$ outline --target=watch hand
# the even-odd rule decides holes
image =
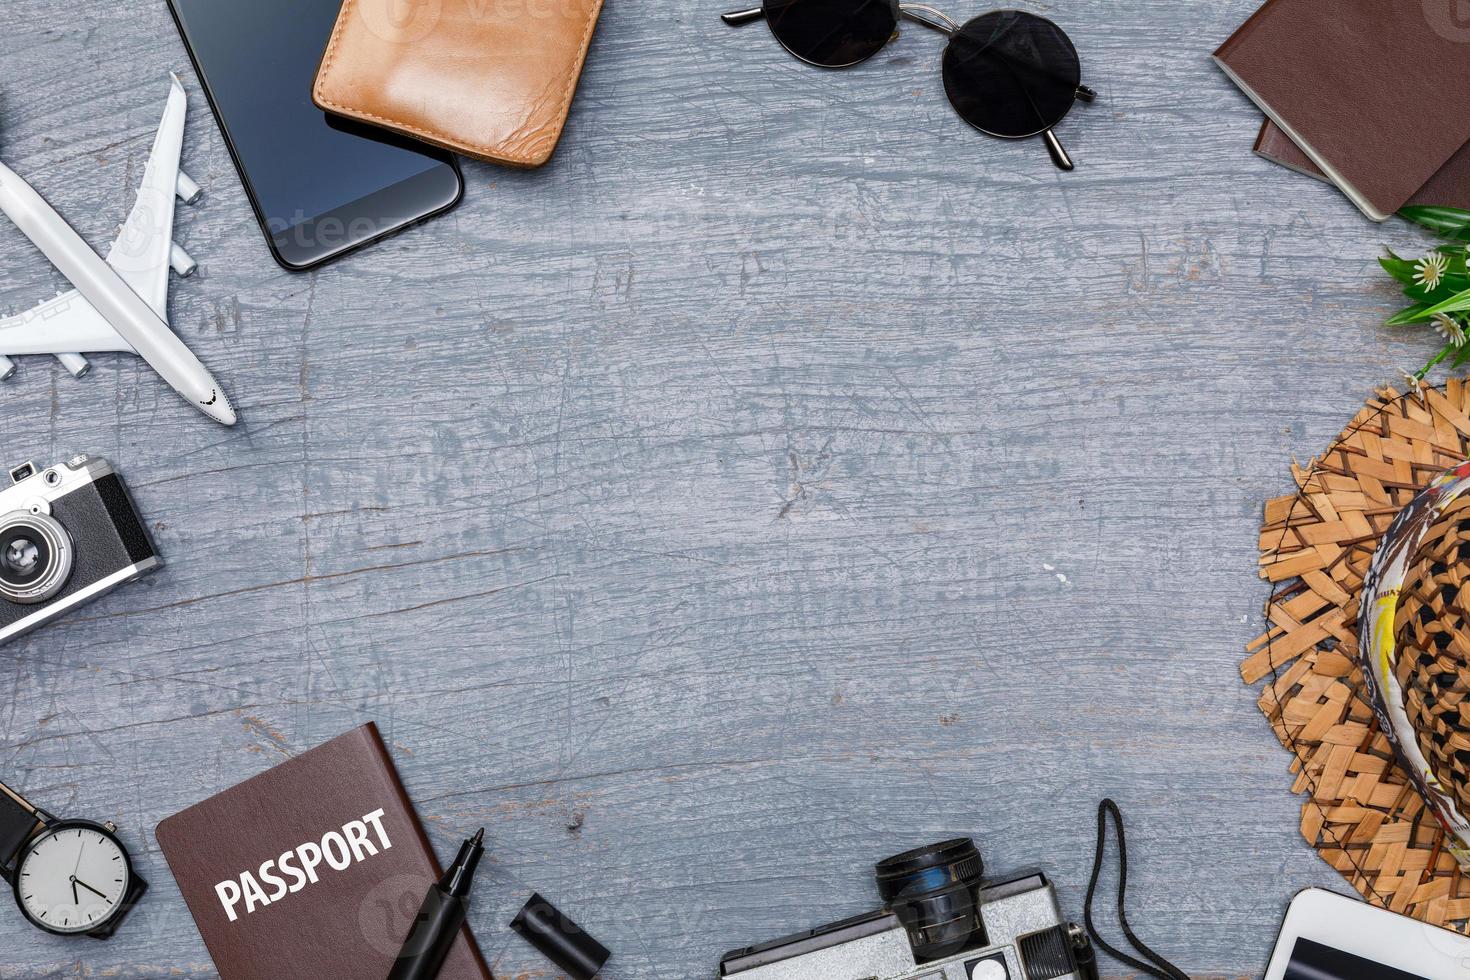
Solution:
[[[74,876],[70,879],[73,895],[74,905],[79,905],[80,903],[79,897],[77,891],[77,882]]]
[[[83,841],[79,848],[76,863],[72,875],[74,881],[76,873],[79,869],[82,858],[86,845],[86,841]]]
[[[78,879],[73,879],[73,889],[75,894],[75,887],[79,885],[103,899],[106,900],[107,896],[102,892],[83,882]]]

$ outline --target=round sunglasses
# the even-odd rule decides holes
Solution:
[[[1019,10],[998,10],[983,14],[961,25],[931,6],[890,0],[763,0],[762,7],[723,14],[722,20],[734,27],[764,19],[780,44],[797,59],[822,68],[847,68],[871,58],[895,37],[900,19],[908,19],[948,36],[941,69],[949,103],[966,122],[988,135],[1013,140],[1042,135],[1055,166],[1068,172],[1075,164],[1053,131],[1077,101],[1092,102],[1097,94],[1081,83],[1080,57],[1067,34],[1051,20]]]

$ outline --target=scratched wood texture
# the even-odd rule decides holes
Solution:
[[[1006,145],[966,130],[942,99],[938,38],[916,27],[861,69],[825,74],[785,58],[764,29],[725,30],[715,2],[610,4],[561,150],[540,173],[467,164],[467,199],[454,213],[311,275],[287,275],[270,261],[162,0],[7,0],[0,40],[0,152],[99,246],[126,212],[163,102],[166,70],[179,69],[192,96],[185,160],[208,197],[178,217],[178,235],[203,269],[173,289],[172,324],[231,389],[243,422],[227,432],[190,410],[135,360],[102,355],[82,382],[35,358],[0,393],[4,462],[102,453],[125,474],[169,564],[161,573],[0,652],[0,772],[51,810],[117,821],[153,888],[139,914],[108,944],[40,936],[0,901],[0,977],[204,978],[215,973],[152,836],[158,820],[370,718],[381,726],[441,855],[482,823],[493,844],[471,920],[501,977],[556,975],[504,926],[533,888],[560,904],[615,951],[608,978],[712,978],[721,951],[872,908],[871,862],[889,852],[956,833],[976,834],[993,869],[1043,864],[1079,915],[1098,798],[1117,797],[1132,823],[1134,925],[1197,977],[1259,975],[1287,899],[1301,886],[1342,886],[1299,839],[1284,757],[1235,672],[1243,642],[1260,629],[1255,537],[1261,501],[1288,487],[1287,461],[1322,447],[1370,389],[1429,356],[1428,338],[1379,326],[1396,302],[1373,260],[1385,242],[1413,251],[1423,239],[1405,225],[1373,226],[1332,190],[1251,156],[1258,117],[1207,59],[1254,1],[1078,0],[1041,7],[1072,30],[1100,99],[1064,123],[1078,172],[1055,173],[1039,144]],[[61,285],[40,255],[0,222],[0,303],[19,309]]]

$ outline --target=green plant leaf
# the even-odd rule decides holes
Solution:
[[[1389,251],[1389,257],[1378,260],[1383,269],[1393,278],[1406,285],[1412,285],[1414,281],[1414,263],[1398,257]]]
[[[1465,344],[1456,349],[1456,352],[1452,362],[1452,367],[1456,368],[1460,367],[1470,360],[1470,344]]]
[[[1430,289],[1413,282],[1402,292],[1417,303],[1433,305],[1449,299],[1459,294],[1470,290],[1470,276],[1463,274],[1445,274],[1436,288]]]
[[[1430,318],[1439,313],[1450,313],[1470,310],[1470,290],[1464,290],[1424,310],[1424,317]]]
[[[1419,323],[1427,322],[1432,318],[1425,312],[1430,308],[1428,304],[1420,304],[1407,308],[1385,321],[1385,326],[1401,326]]]
[[[1458,239],[1463,241],[1470,240],[1470,212],[1456,208],[1432,206],[1406,206],[1399,211],[1399,215],[1409,221],[1431,230],[1444,237]]]
[[[1388,249],[1386,257],[1378,260],[1381,267],[1392,277],[1407,286],[1423,289],[1415,280],[1419,261],[1405,259]],[[1462,246],[1452,246],[1456,251],[1447,251],[1443,248],[1435,250],[1445,254],[1448,261],[1446,271],[1442,276],[1441,286],[1458,278],[1464,281],[1457,289],[1470,288],[1470,269],[1467,269],[1467,259]]]

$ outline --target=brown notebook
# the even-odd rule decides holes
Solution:
[[[485,160],[522,167],[539,167],[549,159],[562,134],[603,0],[555,0],[548,2],[477,0],[443,0],[414,4],[396,0],[345,0],[314,82],[312,97],[318,108]]]
[[[1422,187],[1406,203],[1413,205],[1446,206],[1470,210],[1470,143],[1466,144]],[[1263,158],[1292,170],[1325,182],[1330,182],[1326,176],[1286,134],[1268,118],[1264,121],[1254,147],[1254,152]]]
[[[1406,203],[1470,140],[1470,87],[1449,80],[1470,77],[1470,44],[1463,43],[1454,24],[1439,24],[1431,5],[1407,0],[1269,0],[1215,53],[1215,61],[1335,185],[1372,219],[1385,220]]]
[[[429,886],[442,872],[374,724],[369,723],[292,759],[159,823],[156,836],[222,980],[384,980]],[[491,976],[466,925],[440,973],[441,980],[490,980]]]

